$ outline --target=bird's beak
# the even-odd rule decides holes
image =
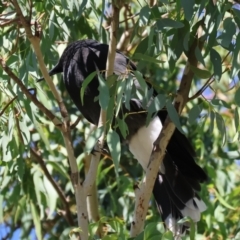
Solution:
[[[40,78],[36,81],[39,82],[44,80],[43,76],[42,78]]]
[[[52,76],[58,73],[61,73],[63,71],[62,68],[61,64],[59,63],[55,66],[53,66],[55,67],[48,72],[50,77],[51,76]],[[44,80],[44,77],[40,78],[36,81],[39,82]]]

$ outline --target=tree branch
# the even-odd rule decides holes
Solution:
[[[49,110],[40,102],[38,100],[34,95],[32,95],[24,85],[20,79],[16,76],[6,64],[3,58],[1,56],[0,59],[0,64],[3,69],[9,76],[19,87],[23,93],[27,96],[27,98],[33,102],[54,124],[59,129],[62,124],[62,122]]]
[[[91,194],[94,189],[96,178],[98,165],[101,155],[101,149],[103,148],[105,136],[106,128],[106,111],[102,109],[101,109],[98,126],[99,127],[103,126],[104,127],[104,131],[98,142],[95,147],[95,153],[96,154],[92,155],[90,166],[86,177],[83,185],[85,194],[86,197]],[[120,9],[113,3],[113,14],[111,24],[110,41],[108,54],[106,68],[106,79],[113,74],[114,70],[114,65],[116,49],[117,37],[117,32],[119,20],[119,13]],[[101,237],[101,225],[98,232]]]
[[[87,205],[89,217],[90,222],[91,220],[95,222],[99,221],[100,217],[98,207],[98,200],[97,191],[96,182],[94,182],[92,187],[91,188],[87,197]],[[89,172],[90,165],[91,159],[91,155],[86,155],[84,162],[84,166],[85,174],[86,176]]]
[[[12,104],[10,103],[14,103],[13,102],[17,97],[16,95],[14,98],[9,101],[6,105],[0,112],[0,116],[2,116],[5,111],[8,107],[10,105]]]
[[[67,110],[64,104],[61,96],[58,92],[49,75],[46,67],[43,60],[43,56],[41,52],[40,45],[40,39],[38,33],[35,37],[32,33],[30,24],[23,15],[23,14],[20,8],[17,0],[11,0],[14,6],[17,14],[25,30],[27,37],[32,45],[38,61],[40,69],[44,78],[46,81],[55,98],[58,103],[60,110],[62,116],[64,121],[60,129],[62,133],[67,152],[68,154],[71,171],[71,178],[72,182],[75,192],[75,197],[77,206],[78,220],[78,225],[81,229],[80,236],[81,240],[88,240],[88,216],[87,212],[86,199],[84,196],[84,190],[80,181],[79,173],[77,164],[72,145],[70,131],[70,122]],[[28,98],[31,94],[26,94]]]
[[[158,173],[159,167],[164,158],[167,146],[175,129],[175,125],[168,116],[165,122],[162,130],[154,145],[149,164],[146,171],[146,176],[135,192],[136,196],[137,196],[136,201],[134,214],[133,221],[131,225],[131,230],[130,237],[136,237],[143,229],[145,220],[148,208],[148,204],[151,196],[153,187]],[[202,42],[196,37],[189,51],[188,60],[182,77],[180,86],[174,101],[175,108],[180,115],[188,99],[188,96],[194,74],[190,69],[190,65],[197,66],[197,60],[194,53],[197,46],[201,50],[203,46],[203,42]]]
[[[38,61],[40,69],[44,78],[46,81],[56,100],[58,103],[61,113],[62,117],[68,121],[68,114],[66,108],[64,104],[61,96],[58,92],[54,84],[49,75],[43,59],[43,56],[40,47],[40,38],[37,36],[33,35],[31,29],[31,25],[29,21],[27,21],[22,12],[17,1],[18,0],[12,0],[12,2],[15,8],[17,15],[19,18],[23,27],[24,27],[28,40],[30,41],[32,45]]]
[[[81,120],[82,120],[82,116],[78,116],[77,120],[72,124],[71,124],[70,128],[72,129],[76,128],[76,127]]]

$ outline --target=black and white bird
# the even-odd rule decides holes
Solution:
[[[201,189],[200,184],[207,180],[207,176],[201,167],[198,166],[195,161],[195,153],[187,138],[176,129],[167,147],[166,154],[160,169],[154,186],[153,193],[158,209],[167,229],[171,230],[177,238],[188,229],[188,223],[176,224],[179,220],[186,216],[190,217],[194,222],[198,222],[202,213],[206,208],[206,206],[197,193]],[[74,103],[86,119],[93,124],[97,125],[99,120],[100,110],[99,102],[95,100],[99,93],[99,83],[97,75],[86,88],[84,93],[83,102],[81,101],[80,92],[84,80],[94,71],[105,71],[108,52],[108,45],[100,43],[94,40],[81,40],[72,43],[65,49],[58,63],[49,73],[50,76],[59,73],[63,73],[63,81],[70,96]],[[129,149],[144,169],[146,170],[153,146],[153,144],[161,131],[164,122],[167,115],[166,111],[159,111],[146,127],[146,119],[147,115],[144,111],[141,101],[135,99],[131,99],[130,104],[130,112],[139,112],[139,114],[130,114],[125,120],[128,127],[128,132],[127,141]],[[125,55],[118,51],[116,51],[114,66],[114,74],[118,75],[125,73],[127,69],[136,70],[136,66]]]

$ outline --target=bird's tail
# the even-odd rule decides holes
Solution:
[[[206,205],[200,198],[196,191],[199,190],[200,187],[198,179],[191,178],[187,175],[181,173],[169,154],[167,152],[161,167],[161,173],[158,174],[154,187],[153,192],[156,203],[161,216],[166,228],[172,231],[174,235],[176,240],[181,238],[181,237],[189,228],[189,222],[178,224],[178,221],[184,217],[189,217],[195,222],[199,222],[201,214],[206,209]],[[195,164],[194,168],[191,170],[201,171],[199,166]]]

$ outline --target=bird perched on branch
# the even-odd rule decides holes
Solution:
[[[207,181],[207,176],[203,170],[194,161],[195,153],[188,140],[178,129],[176,129],[167,147],[164,159],[160,167],[159,172],[154,185],[153,193],[158,209],[167,229],[169,229],[177,236],[182,234],[189,228],[187,223],[176,224],[179,220],[186,216],[190,217],[195,222],[199,221],[201,213],[207,208],[204,203],[200,198],[197,192],[200,191],[200,183]],[[65,49],[58,63],[49,73],[50,76],[59,73],[63,73],[63,80],[67,90],[71,98],[84,117],[97,126],[101,109],[99,103],[96,98],[99,94],[99,82],[97,74],[86,87],[84,93],[83,98],[80,97],[80,92],[85,79],[92,73],[96,71],[100,73],[105,71],[108,53],[108,45],[100,43],[94,40],[81,40],[72,43]],[[147,126],[146,121],[147,116],[146,109],[140,100],[135,98],[131,98],[129,104],[129,109],[123,106],[123,112],[140,112],[137,114],[129,114],[125,119],[128,129],[128,133],[126,137],[129,149],[145,170],[148,164],[154,143],[160,133],[167,114],[164,110],[158,111]],[[117,75],[125,74],[128,69],[134,74],[136,67],[125,55],[120,52],[116,51],[114,66],[114,74]],[[135,88],[142,88],[135,78],[134,82]]]

